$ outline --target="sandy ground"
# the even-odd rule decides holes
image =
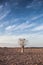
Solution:
[[[25,48],[27,49],[24,49],[24,53],[22,53],[21,54],[20,49],[16,48],[17,49],[13,48],[14,49],[10,48],[11,49],[7,48],[0,48],[0,65],[43,65],[43,48],[41,49],[36,49],[38,48],[34,49],[33,48],[31,49],[27,48],[29,49]]]

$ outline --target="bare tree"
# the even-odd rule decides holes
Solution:
[[[27,40],[24,38],[20,38],[19,41],[19,43],[21,47],[21,51],[23,54],[24,50],[24,46],[26,45]]]

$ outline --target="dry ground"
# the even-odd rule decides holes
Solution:
[[[43,65],[43,48],[26,48],[24,49],[24,53],[20,53],[20,48],[0,48],[0,65]]]

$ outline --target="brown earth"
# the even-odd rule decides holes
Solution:
[[[0,65],[43,65],[43,48],[26,48],[24,49],[24,53],[21,53],[20,50],[22,49],[18,48],[8,48],[4,47],[6,48],[0,48]]]

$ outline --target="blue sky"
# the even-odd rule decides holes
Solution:
[[[29,40],[29,42],[28,47],[30,43],[30,46],[43,46],[43,39],[42,41],[43,35],[43,0],[0,0],[0,46],[19,46],[17,45],[19,44],[15,43],[17,39],[23,37]]]

